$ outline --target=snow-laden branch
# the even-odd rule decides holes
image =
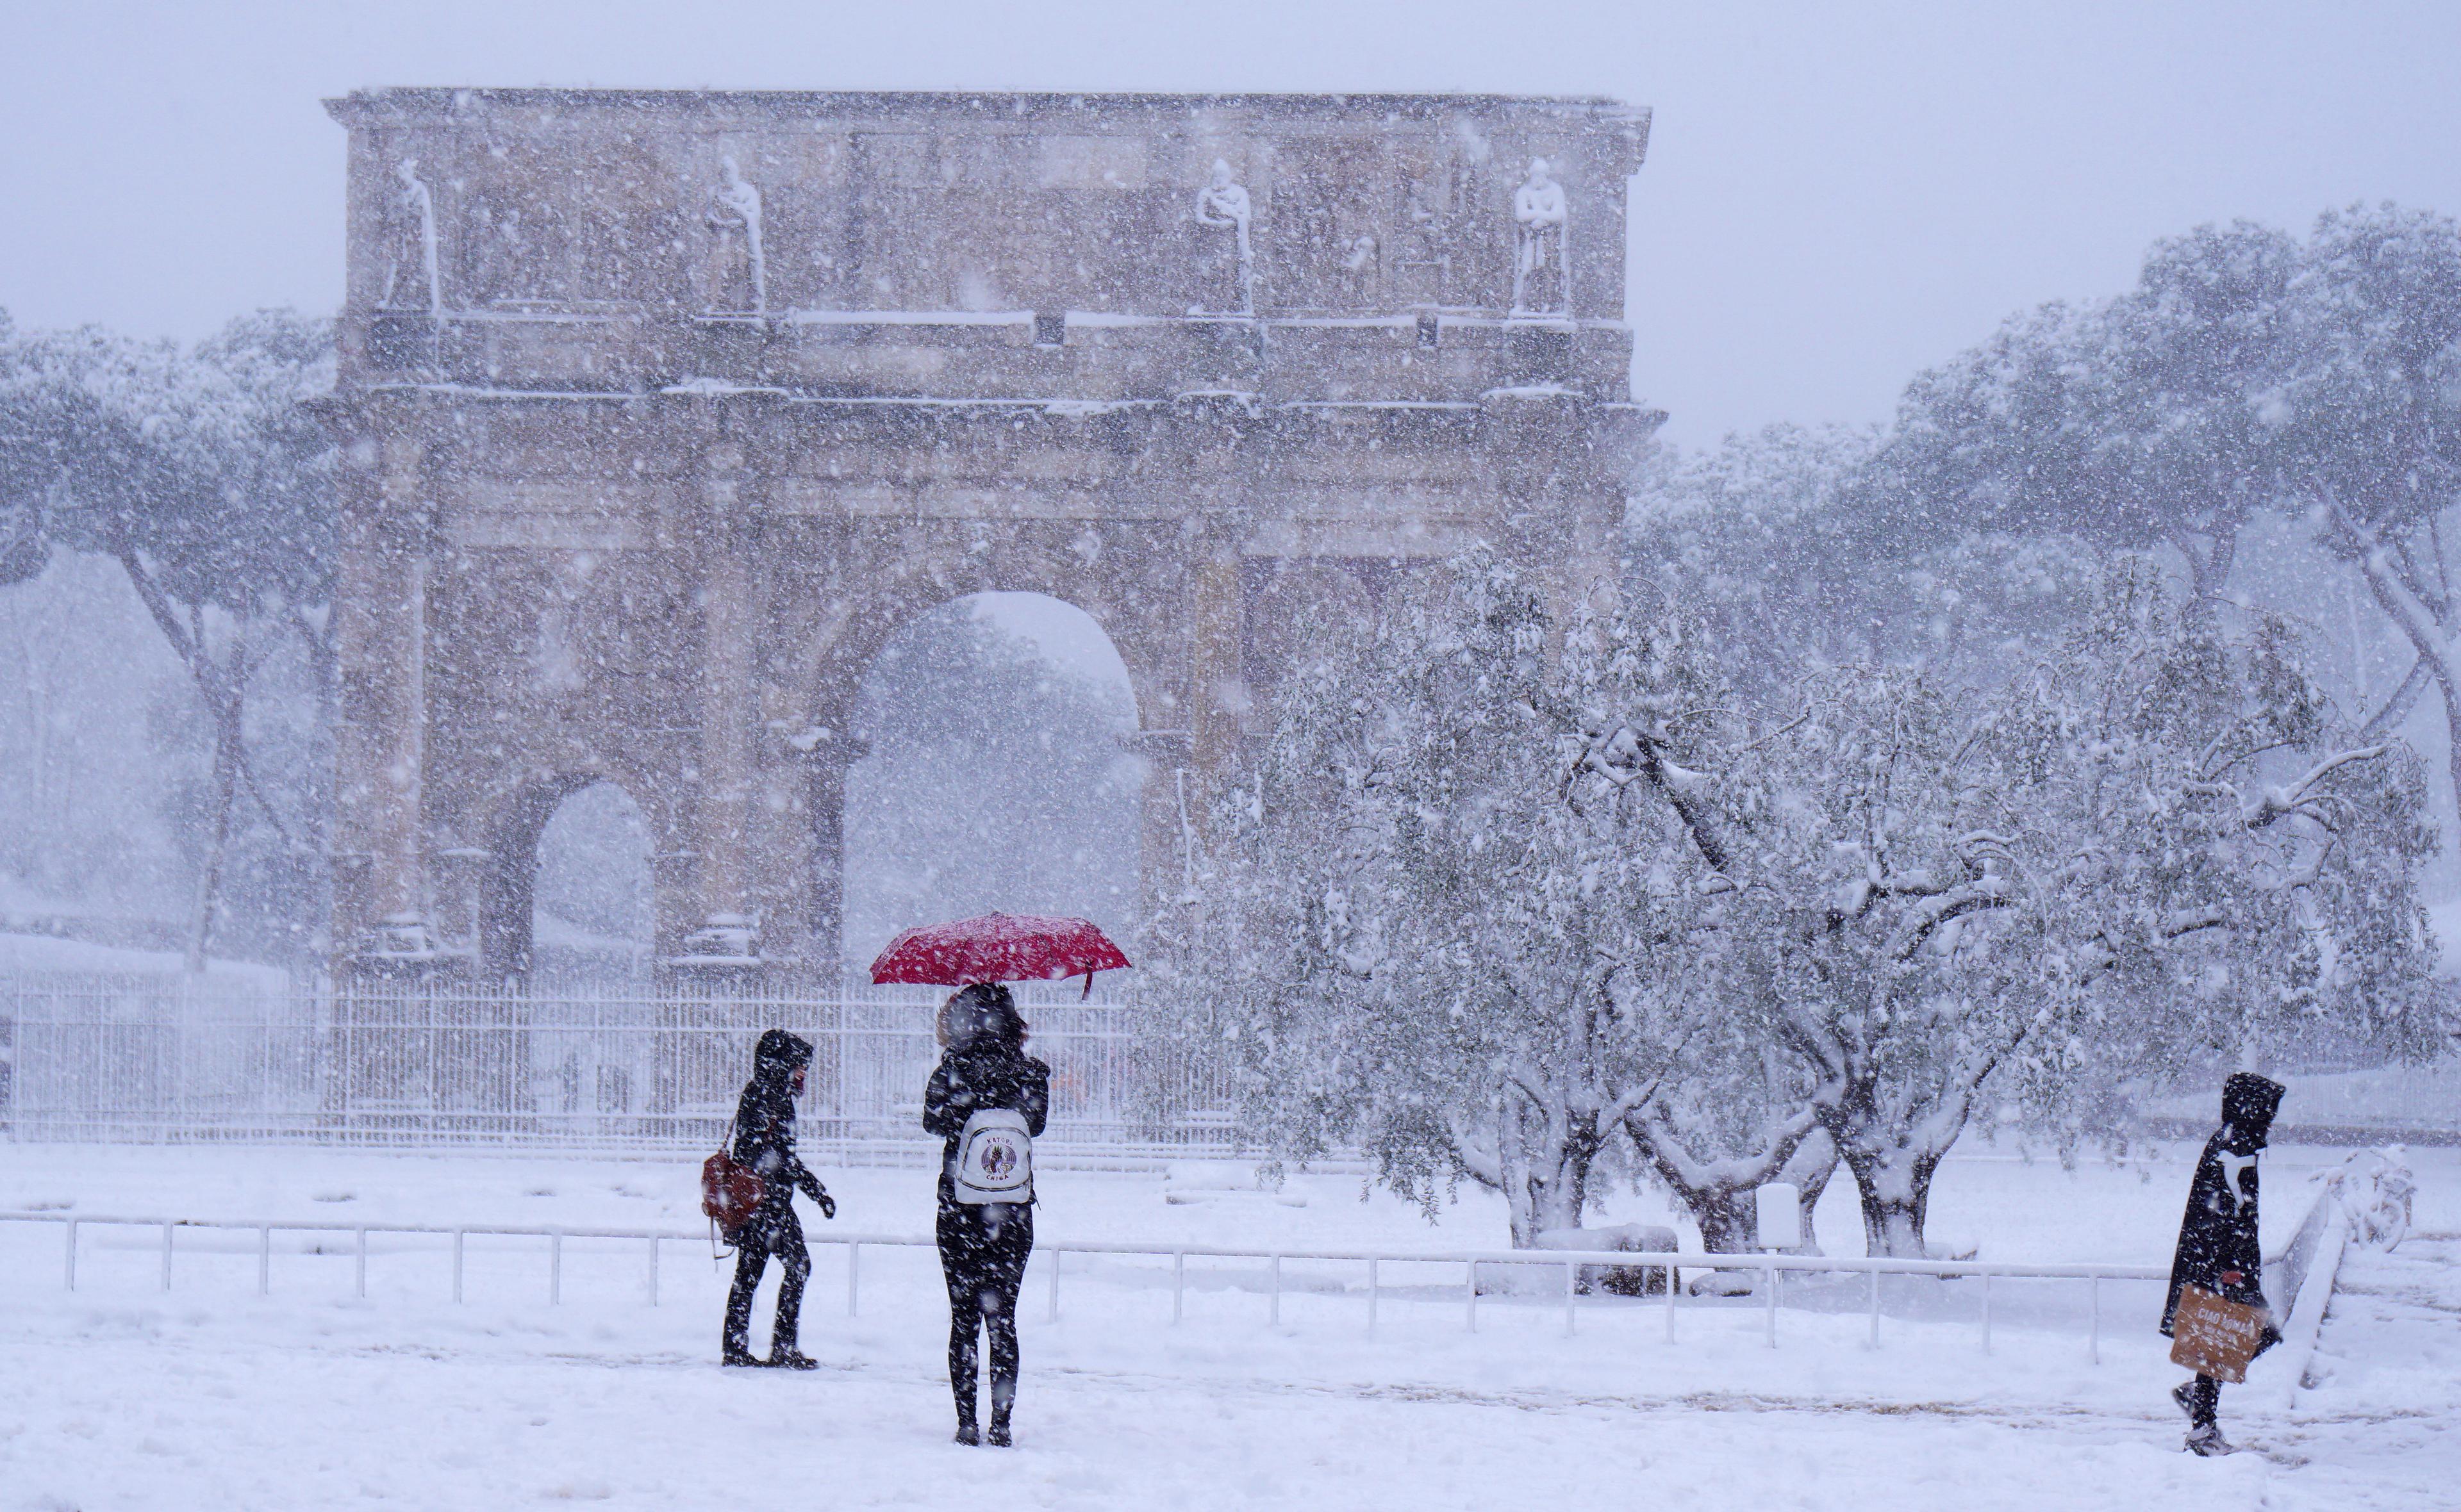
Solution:
[[[2252,830],[2264,828],[2282,817],[2295,814],[2322,820],[2306,806],[2316,785],[2334,771],[2350,764],[2376,759],[2386,755],[2390,746],[2381,744],[2343,751],[2322,759],[2293,783],[2265,789],[2256,801],[2248,806],[2243,817],[2246,827]]]
[[[2015,904],[2015,894],[2003,877],[1985,876],[1941,891],[1909,907],[1891,934],[1885,949],[1890,960],[1909,960],[1938,928],[1950,921],[1977,911],[2008,907]]]

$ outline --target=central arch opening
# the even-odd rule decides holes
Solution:
[[[848,771],[845,803],[843,958],[857,974],[901,928],[992,911],[1085,916],[1126,944],[1139,902],[1139,801],[1145,765],[1126,742],[1139,724],[1128,669],[1102,627],[1081,609],[1041,593],[990,592],[955,600],[919,615],[896,632],[874,660],[859,695],[851,727],[867,751]]]

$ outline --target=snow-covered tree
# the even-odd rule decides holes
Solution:
[[[2273,500],[2281,437],[2278,388],[2290,289],[2301,265],[2299,244],[2275,229],[2241,222],[2225,228],[2209,226],[2154,244],[2133,290],[2086,307],[2054,303],[2012,318],[1985,343],[1914,380],[1872,478],[1872,496],[1915,522],[2038,538],[2071,537],[2112,550],[2175,549],[2199,602],[2220,594],[2250,515]]]
[[[330,442],[307,403],[332,387],[331,323],[269,311],[236,321],[192,351],[122,340],[94,328],[49,333],[0,332],[0,537],[8,539],[9,571],[31,570],[53,546],[97,553],[118,563],[161,634],[190,674],[207,726],[212,770],[193,807],[199,879],[189,944],[191,962],[201,967],[218,918],[237,804],[245,795],[275,833],[286,873],[313,869],[318,823],[314,802],[296,803],[286,816],[259,774],[248,744],[249,685],[286,644],[306,654],[322,700],[332,694],[332,657],[323,612],[332,561]]]
[[[2281,479],[2287,502],[2314,513],[2324,547],[2357,573],[2379,607],[2416,651],[2416,663],[2369,727],[2393,729],[2430,682],[2444,700],[2450,781],[2461,796],[2461,603],[2454,592],[2444,527],[2461,492],[2461,226],[2447,217],[2386,206],[2326,215],[2320,221],[2293,296],[2295,336],[2287,344],[2278,402],[2283,434]]]
[[[1463,1177],[1503,1193],[1515,1246],[1581,1223],[1597,1163],[1682,1055],[1691,999],[1636,986],[1677,971],[1693,900],[1668,888],[1651,864],[1655,846],[1607,779],[1572,769],[1587,684],[1608,671],[1591,626],[1552,627],[1537,593],[1510,566],[1481,551],[1459,563],[1445,591],[1402,607],[1353,657],[1303,665],[1289,682],[1274,734],[1225,814],[1208,892],[1222,1009],[1214,1031],[1242,1071],[1251,1115],[1284,1153],[1299,1158],[1351,1141],[1372,1154],[1386,1183],[1427,1203]]]
[[[2037,673],[1987,697],[1914,671],[1814,670],[1790,718],[1680,724],[1645,706],[1592,731],[1582,763],[1658,800],[1680,820],[1725,900],[1721,931],[1757,960],[1729,980],[1764,993],[1776,1036],[1811,1075],[1810,1107],[1856,1179],[1872,1253],[1919,1255],[1933,1171],[1986,1097],[2008,1098],[2067,1139],[2083,1136],[2099,1094],[2142,1067],[2145,1054],[2276,1045],[2296,1027],[2327,1023],[2376,1038],[2422,1044],[2435,1033],[2436,1002],[2425,990],[2425,940],[2408,868],[2426,843],[2414,771],[2397,747],[2355,742],[2299,667],[2288,629],[2273,624],[2234,634],[2188,606],[2138,558],[2113,569],[2096,609]]]
[[[1663,448],[1636,475],[1630,514],[1627,602],[1680,607],[1721,650],[1742,693],[1759,697],[1784,685],[1805,662],[1920,667],[1955,675],[1998,677],[2046,644],[2077,607],[2092,571],[2095,548],[2070,531],[2018,528],[2003,519],[1945,520],[1911,501],[1892,446],[1876,432],[1782,425],[1728,438],[1714,451],[1689,455]]]

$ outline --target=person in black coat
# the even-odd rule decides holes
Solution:
[[[784,1030],[767,1030],[757,1043],[753,1073],[739,1099],[731,1156],[763,1182],[761,1200],[751,1218],[726,1237],[738,1249],[738,1266],[723,1319],[722,1364],[812,1370],[817,1363],[797,1349],[802,1296],[810,1269],[809,1254],[791,1199],[800,1188],[832,1220],[836,1205],[819,1180],[800,1161],[795,1149],[796,1097],[802,1093],[814,1049],[808,1041]],[[769,1359],[761,1361],[749,1352],[749,1317],[758,1288],[772,1255],[779,1260],[782,1273]]]
[[[991,1445],[1008,1447],[1019,1364],[1016,1316],[1017,1300],[1034,1238],[1030,1187],[1023,1203],[962,1203],[955,1192],[961,1136],[972,1114],[999,1108],[1021,1114],[1029,1136],[1039,1137],[1047,1124],[1050,1070],[1022,1050],[1027,1029],[1007,988],[994,984],[968,986],[952,996],[941,1011],[936,1033],[945,1052],[927,1087],[923,1119],[926,1132],[945,1139],[944,1159],[939,1180],[935,1234],[951,1305],[949,1369],[957,1419],[956,1442],[977,1445],[977,1333],[988,1333],[990,1345]]]
[[[2239,1073],[2228,1076],[2222,1094],[2222,1125],[2207,1141],[2195,1168],[2180,1231],[2160,1331],[2171,1337],[2184,1287],[2193,1285],[2230,1301],[2262,1308],[2269,1306],[2262,1292],[2258,1220],[2259,1175],[2256,1156],[2267,1146],[2269,1129],[2286,1090],[2279,1084],[2258,1075]],[[2200,1374],[2173,1389],[2172,1397],[2192,1419],[2186,1448],[2202,1456],[2231,1452],[2217,1426],[2218,1380]],[[2262,1348],[2279,1340],[2280,1334],[2268,1328]]]

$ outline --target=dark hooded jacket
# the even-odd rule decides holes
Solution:
[[[978,1109],[1006,1108],[1022,1114],[1030,1135],[1038,1138],[1047,1126],[1050,1068],[1008,1039],[995,1033],[976,1033],[950,1047],[927,1085],[923,1121],[927,1132],[945,1139],[943,1169],[939,1183],[939,1204],[945,1209],[954,1204],[953,1177],[958,1158],[958,1139],[970,1116]]]
[[[764,1181],[761,1211],[791,1210],[792,1192],[799,1188],[817,1203],[826,1196],[824,1186],[797,1157],[793,1075],[810,1064],[814,1053],[811,1043],[787,1031],[766,1030],[757,1044],[753,1073],[739,1099],[731,1155]]]
[[[2235,1302],[2266,1306],[2260,1288],[2258,1153],[2266,1147],[2271,1123],[2285,1092],[2280,1084],[2252,1074],[2239,1073],[2228,1077],[2222,1093],[2222,1125],[2207,1141],[2194,1171],[2174,1258],[2160,1331],[2170,1336],[2183,1286],[2194,1285]],[[2223,1278],[2232,1271],[2238,1275],[2234,1283]]]

